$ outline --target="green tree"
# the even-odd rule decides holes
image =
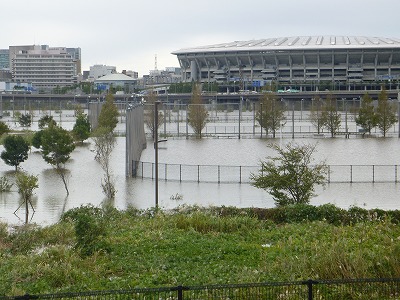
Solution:
[[[23,204],[25,204],[25,221],[26,225],[28,223],[29,209],[29,203],[33,210],[33,206],[31,201],[33,193],[33,190],[39,187],[38,182],[38,177],[34,175],[30,175],[24,172],[19,172],[16,176],[16,185],[18,189],[18,193],[19,193],[23,201]]]
[[[33,136],[31,142],[32,146],[33,146],[38,149],[41,147],[41,141],[43,133],[43,130],[39,130],[41,131],[36,131]]]
[[[82,112],[78,112],[74,126],[72,132],[73,135],[76,140],[82,142],[85,140],[90,137],[90,123],[87,115]]]
[[[38,124],[39,129],[43,129],[50,126],[51,125],[56,125],[56,121],[53,118],[53,116],[45,115],[39,119]]]
[[[326,100],[325,105],[323,105],[321,114],[322,122],[325,128],[331,133],[331,137],[333,138],[338,130],[340,129],[341,123],[341,116],[337,109],[336,100],[336,99],[332,94],[328,94]]]
[[[48,128],[43,130],[41,140],[42,156],[45,161],[50,164],[55,168],[57,172],[60,176],[64,184],[68,196],[69,192],[67,185],[66,179],[65,164],[69,160],[71,152],[75,149],[74,141],[69,132],[62,128],[57,126],[51,126]]]
[[[21,114],[18,119],[18,121],[20,125],[20,126],[25,127],[30,127],[32,122],[32,116],[29,114]]]
[[[104,176],[102,180],[101,185],[103,192],[106,196],[109,201],[115,198],[116,189],[115,188],[115,184],[113,176],[110,165],[110,159],[112,151],[115,145],[115,138],[112,132],[107,129],[103,128],[97,128],[94,134],[93,138],[95,145],[96,156],[95,158],[99,163],[104,172]]]
[[[277,206],[303,203],[308,204],[310,200],[314,195],[315,185],[324,185],[326,182],[326,178],[328,171],[327,165],[323,162],[315,164],[312,155],[315,151],[316,145],[299,145],[287,144],[284,149],[276,145],[270,145],[270,147],[278,152],[278,156],[274,157],[267,157],[268,161],[261,161],[261,167],[258,174],[251,174],[251,185],[268,191],[273,197]]]
[[[188,123],[192,128],[197,137],[202,138],[202,131],[206,125],[208,116],[208,112],[203,102],[200,85],[196,84],[193,89],[191,103],[188,108]]]
[[[0,137],[4,134],[10,132],[10,130],[9,126],[5,123],[1,121],[0,122]]]
[[[383,88],[380,93],[378,97],[378,105],[376,111],[376,123],[378,128],[379,128],[385,138],[388,130],[398,121],[396,117],[396,110],[395,105],[392,104],[388,99],[387,93],[385,89]]]
[[[155,130],[155,104],[158,99],[157,98],[157,94],[153,92],[152,92],[147,96],[146,107],[145,105],[146,110],[144,114],[144,121],[146,125],[151,132],[152,133],[152,137],[154,138]],[[158,113],[158,127],[157,129],[161,126],[164,121],[164,116],[163,114],[160,110]]]
[[[373,103],[373,99],[370,97],[368,93],[366,93],[363,97],[362,99],[361,106],[359,110],[358,115],[355,120],[357,125],[361,127],[365,132],[371,133],[372,128],[374,128],[377,124],[377,115],[376,115]]]
[[[98,120],[98,127],[106,128],[111,132],[114,130],[118,123],[118,115],[119,117],[118,109],[114,102],[114,96],[111,94],[107,94],[105,101],[105,102],[102,106],[100,114]]]
[[[10,135],[5,138],[3,143],[5,150],[1,152],[1,157],[7,165],[14,166],[16,171],[17,171],[19,164],[25,161],[28,157],[29,148],[29,144],[22,136],[16,135]]]
[[[322,117],[322,110],[323,104],[319,96],[316,96],[312,103],[313,103],[310,113],[310,121],[317,130],[317,133],[320,134],[321,130],[322,129],[324,125],[324,121]]]
[[[263,93],[260,99],[260,103],[258,111],[256,113],[256,119],[259,124],[267,133],[272,132],[273,138],[276,136],[276,132],[282,125],[285,119],[285,109],[282,102],[277,100],[274,94],[270,93]]]

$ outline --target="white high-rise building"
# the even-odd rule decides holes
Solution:
[[[9,46],[10,69],[12,76],[12,80],[16,82],[25,82],[32,83],[37,89],[47,89],[51,88],[71,86],[77,82],[78,75],[80,71],[80,48],[50,47],[47,45],[32,45],[28,46]]]

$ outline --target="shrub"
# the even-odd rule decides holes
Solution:
[[[0,179],[0,193],[3,192],[8,192],[10,191],[13,184],[9,182],[8,178],[5,176],[1,176]]]
[[[325,220],[329,223],[336,225],[336,226],[342,224],[348,224],[348,222],[347,211],[336,206],[332,204],[326,204],[319,206],[317,210],[318,212],[318,219],[321,220]]]
[[[105,239],[107,235],[106,230],[106,224],[104,214],[102,209],[94,207],[91,205],[73,209],[65,213],[62,217],[63,220],[73,220],[76,238],[76,243],[75,248],[79,250],[82,256],[89,256],[99,251],[109,251],[110,247]]]

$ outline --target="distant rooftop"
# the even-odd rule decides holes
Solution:
[[[308,49],[327,49],[368,48],[400,48],[400,39],[396,38],[373,37],[355,36],[295,36],[291,37],[285,37],[261,39],[244,41],[237,41],[226,43],[182,49],[172,52],[172,54],[179,55],[177,54],[200,52],[214,52],[237,51],[266,51],[285,50]]]
[[[104,82],[111,81],[135,81],[137,80],[133,78],[124,74],[116,73],[112,74],[111,74],[103,76],[95,80],[98,81]]]

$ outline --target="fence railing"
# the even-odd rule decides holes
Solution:
[[[158,179],[167,181],[221,183],[250,183],[250,175],[259,173],[259,166],[239,166],[217,165],[198,165],[158,163]],[[328,165],[329,170],[327,179],[329,183],[396,183],[400,182],[400,165]],[[137,172],[137,178],[144,178],[155,179],[155,162],[138,162],[134,164],[138,167]]]
[[[292,282],[272,282],[240,284],[197,286],[180,286],[156,288],[140,288],[125,290],[114,290],[52,294],[34,295],[25,294],[27,295],[12,297],[0,297],[0,299],[8,300],[15,299],[80,299],[120,299],[155,300],[168,299],[173,300],[228,299],[246,300],[271,299],[288,299],[295,300],[306,299],[310,300],[317,299],[366,299],[370,300],[395,299],[399,299],[400,295],[400,278],[392,278],[386,279],[355,279],[333,280],[312,280]]]

